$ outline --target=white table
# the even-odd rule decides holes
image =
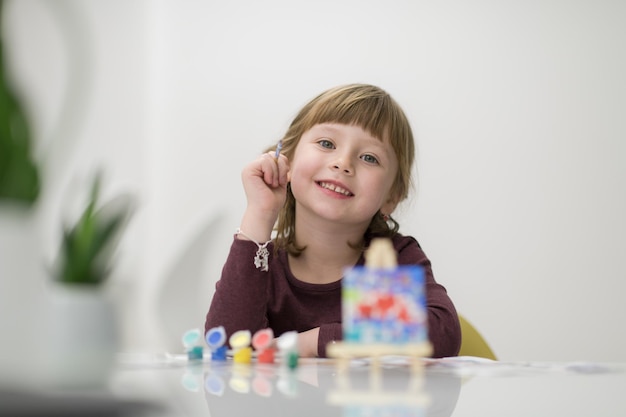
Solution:
[[[437,361],[425,360],[423,374],[412,373],[407,361],[401,358],[387,358],[376,373],[367,360],[353,361],[347,372],[339,372],[335,362],[330,360],[300,360],[298,368],[291,370],[280,364],[268,365],[259,364],[239,365],[228,362],[212,362],[207,359],[199,363],[189,363],[183,355],[123,355],[111,381],[111,391],[104,396],[64,393],[53,398],[67,407],[64,414],[46,413],[53,415],[209,416],[213,417],[258,416],[345,416],[349,417],[372,416],[525,416],[626,416],[626,364],[540,363],[514,363],[494,362],[473,358],[454,358]],[[79,412],[72,414],[72,403]],[[99,414],[92,412],[99,407],[103,412]]]

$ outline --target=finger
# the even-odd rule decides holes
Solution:
[[[265,183],[273,187],[278,187],[279,183],[279,171],[278,166],[276,162],[272,153],[268,152],[262,156],[261,166],[263,173],[263,178]]]
[[[280,155],[276,162],[277,162],[278,172],[278,182],[280,186],[284,186],[288,183],[289,179],[290,164],[288,158],[284,155]]]

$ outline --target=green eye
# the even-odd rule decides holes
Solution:
[[[366,154],[361,157],[361,159],[368,163],[374,164],[378,164],[378,162],[377,158],[372,155]]]
[[[331,149],[335,148],[334,147],[333,143],[330,140],[326,139],[322,139],[318,141],[318,144],[324,148]]]

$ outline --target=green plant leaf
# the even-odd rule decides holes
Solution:
[[[14,92],[5,68],[4,51],[0,30],[0,202],[4,200],[23,202],[30,205],[37,200],[40,190],[40,181],[39,170],[31,155],[31,137],[27,118],[22,106]],[[4,3],[0,1],[0,23],[2,23]]]
[[[89,201],[78,221],[74,226],[65,230],[62,238],[57,277],[59,281],[67,283],[76,283],[96,285],[103,283],[112,271],[112,258],[124,228],[129,220],[132,213],[132,200],[128,198],[117,198],[98,208],[100,179],[98,176],[94,181]]]

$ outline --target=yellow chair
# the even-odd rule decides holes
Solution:
[[[459,315],[459,319],[461,327],[462,337],[462,341],[459,356],[472,356],[485,358],[495,360],[497,359],[494,353],[486,341],[476,328],[469,322],[463,316]]]

